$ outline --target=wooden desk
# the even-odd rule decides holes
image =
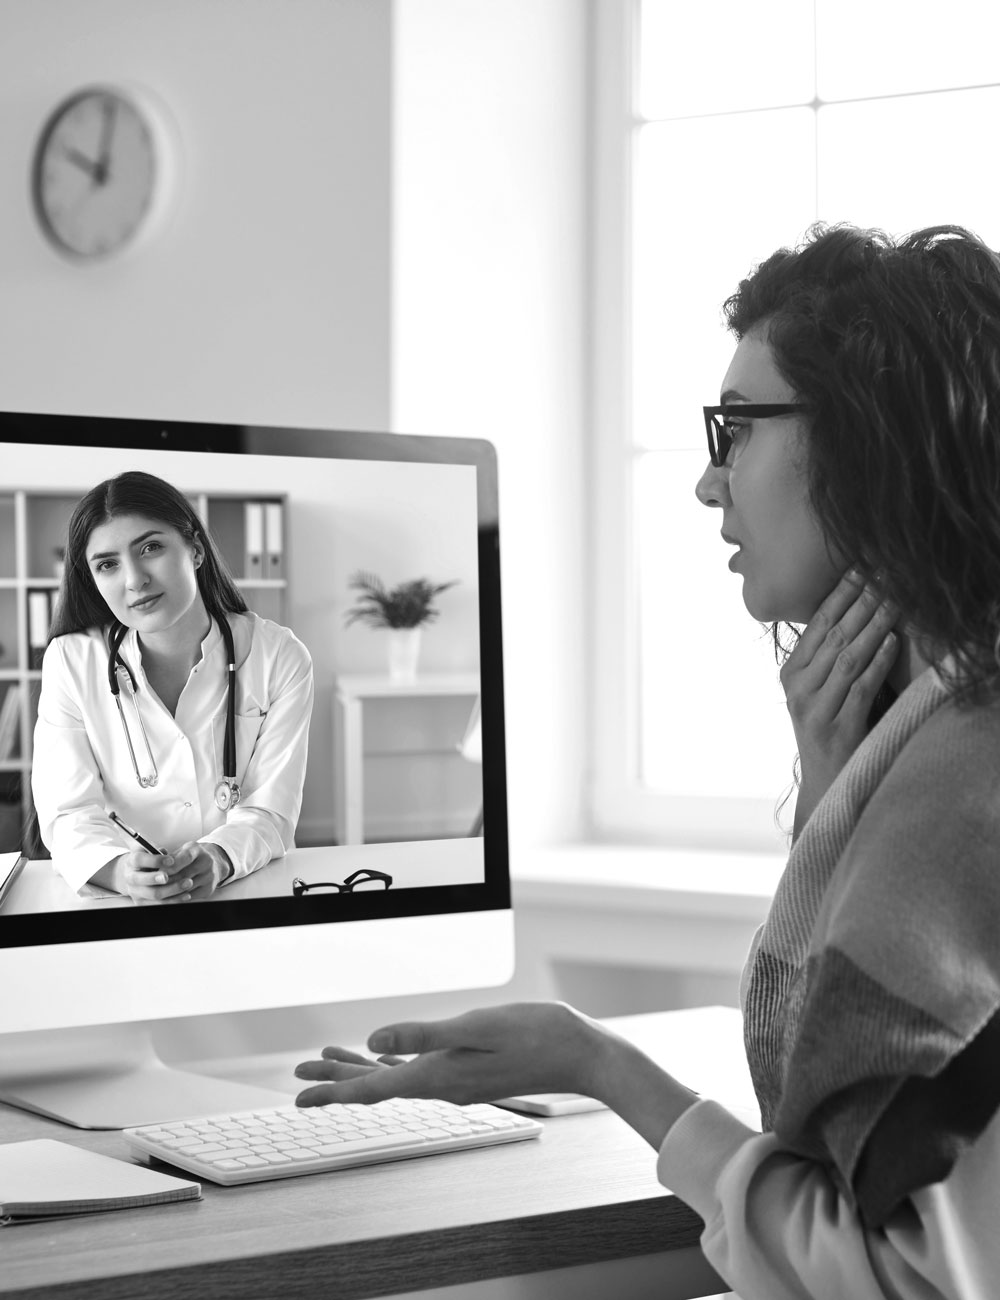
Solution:
[[[207,1297],[246,1300],[390,1297],[462,1284],[449,1300],[569,1300],[621,1295],[629,1300],[673,1300],[722,1292],[727,1286],[706,1263],[697,1244],[702,1224],[694,1212],[655,1181],[655,1153],[613,1113],[604,1111],[550,1118],[540,1141],[232,1188],[205,1183],[202,1202],[182,1203],[3,1229],[0,1296],[7,1300],[167,1300]],[[727,1099],[748,1086],[738,1012],[716,1007],[611,1021],[692,1086]],[[50,1136],[121,1158],[127,1150],[117,1133],[71,1130],[37,1116],[0,1106],[0,1141]],[[289,1088],[290,1068],[307,1053],[247,1059],[238,1077],[272,1087]]]
[[[361,844],[364,838],[364,705],[368,700],[397,698],[469,697],[470,701],[480,694],[480,678],[478,672],[430,673],[418,676],[413,682],[398,682],[386,676],[345,674],[336,677],[333,699],[334,770],[335,775],[334,808],[338,840],[345,845]]]

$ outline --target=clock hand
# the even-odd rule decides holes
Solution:
[[[70,147],[65,149],[65,156],[77,166],[83,170],[98,184],[103,183],[100,166],[75,148]]]
[[[114,128],[117,109],[116,102],[110,98],[105,98],[102,103],[103,118],[99,150],[98,170],[95,179],[97,183],[103,185],[108,179],[111,150],[111,140]]]

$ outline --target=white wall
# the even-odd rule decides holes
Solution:
[[[394,126],[393,425],[402,432],[481,435],[498,446],[504,602],[511,851],[573,838],[581,832],[587,648],[583,508],[587,449],[583,363],[586,268],[586,6],[578,0],[399,0],[395,12]]]
[[[5,181],[0,190],[0,384],[6,408],[380,429],[386,426],[390,408],[391,0],[59,0],[4,0],[0,10],[0,153]],[[38,131],[59,99],[90,82],[134,83],[156,98],[173,125],[181,171],[169,215],[153,239],[104,266],[76,266],[55,255],[38,232],[30,199],[31,156]]]

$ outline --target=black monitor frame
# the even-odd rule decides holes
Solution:
[[[214,899],[210,906],[132,908],[0,915],[0,947],[9,948],[126,938],[504,909],[510,908],[499,531],[496,452],[486,440],[321,429],[14,412],[0,412],[0,443],[146,450],[166,450],[246,456],[296,456],[338,460],[433,463],[475,467],[477,490],[480,670],[482,683],[483,795],[485,877],[483,883],[342,894],[239,900]],[[0,494],[6,488],[0,460]]]

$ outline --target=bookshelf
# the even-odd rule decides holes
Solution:
[[[0,852],[21,848],[22,829],[31,811],[30,778],[33,733],[41,684],[41,658],[60,584],[61,557],[73,509],[92,484],[73,489],[4,488],[0,493]],[[286,497],[276,494],[226,494],[209,491],[186,494],[213,538],[252,611],[287,626],[288,579],[286,515]]]

